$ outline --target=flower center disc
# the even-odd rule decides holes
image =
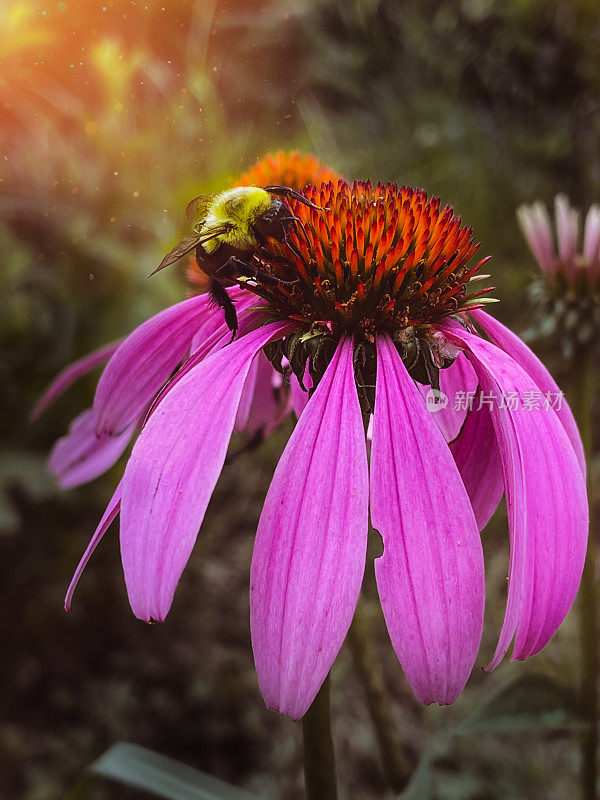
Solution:
[[[318,211],[292,199],[289,204],[298,221],[290,230],[287,246],[270,241],[274,259],[269,265],[271,272],[286,282],[273,285],[260,284],[258,291],[278,314],[317,326],[322,325],[332,331],[362,333],[369,338],[378,331],[393,333],[408,327],[428,325],[476,304],[476,299],[490,289],[468,294],[467,286],[487,258],[470,268],[466,265],[480,246],[473,241],[471,228],[463,227],[450,206],[440,207],[440,198],[428,198],[424,190],[358,181],[351,184],[338,181],[308,187],[303,191],[308,200],[323,209]]]

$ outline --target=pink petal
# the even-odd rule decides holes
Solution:
[[[496,345],[500,348],[519,364],[535,383],[538,390],[545,395],[548,393],[553,397],[563,396],[559,388],[547,369],[537,357],[524,343],[520,338],[497,320],[479,308],[469,313]],[[571,442],[582,471],[585,476],[586,468],[585,454],[577,426],[566,399],[562,398],[561,406],[555,410]]]
[[[565,195],[558,194],[555,199],[555,210],[557,233],[559,257],[564,262],[565,268],[570,274],[574,274],[578,232],[579,224],[579,214],[577,210],[570,207],[568,200]]]
[[[140,619],[162,621],[168,613],[176,586],[190,554],[212,493],[224,462],[242,391],[252,360],[258,351],[272,339],[285,334],[290,323],[277,322],[266,325],[239,338],[227,347],[215,352],[192,369],[163,398],[149,418],[134,447],[124,474],[121,516],[121,551],[126,583],[132,609]]]
[[[439,376],[440,384],[440,389],[449,399],[448,405],[442,410],[436,414],[436,421],[440,426],[445,438],[449,442],[458,436],[465,420],[466,414],[466,404],[456,402],[463,392],[469,397],[473,396],[477,390],[478,381],[475,373],[467,358],[461,353],[450,367],[440,370]]]
[[[292,374],[290,377],[290,383],[293,409],[298,419],[307,405],[309,394],[301,387],[296,375]],[[303,383],[307,390],[312,389],[312,380],[307,366],[303,379]]]
[[[58,374],[47,388],[38,401],[31,414],[30,418],[33,423],[54,401],[80,377],[88,373],[111,358],[121,343],[119,340],[101,348],[72,363]]]
[[[443,434],[446,441],[450,442],[458,436],[466,418],[470,398],[474,398],[477,390],[478,382],[476,374],[465,355],[460,353],[454,362],[450,367],[440,370],[439,375],[441,397],[446,396],[448,405],[442,406],[442,404],[428,407]],[[425,399],[430,391],[430,386],[418,384],[418,388]]]
[[[368,472],[365,440],[352,363],[353,342],[346,338],[340,344],[320,383],[301,416],[280,460],[267,495],[258,528],[252,561],[250,594],[252,642],[260,687],[268,707],[297,719],[306,712],[337,655],[352,620],[364,572],[368,525]]]
[[[215,328],[196,348],[192,354],[188,357],[170,379],[155,396],[147,410],[142,423],[142,429],[157,406],[163,399],[179,382],[184,377],[202,361],[210,355],[231,343],[231,332],[224,323]],[[238,338],[257,327],[265,322],[264,312],[244,311],[240,313],[238,308],[238,319],[239,325]]]
[[[441,433],[388,336],[377,338],[377,381],[371,462],[371,517],[384,542],[384,553],[374,564],[383,611],[394,648],[417,697],[424,703],[450,704],[460,694],[470,674],[481,638],[484,600],[484,575],[481,543],[469,499],[454,461]]]
[[[501,461],[491,416],[487,405],[483,405],[479,409],[479,396],[473,400],[473,408],[469,412],[459,436],[448,445],[454,458],[469,496],[478,527],[480,531],[486,526],[497,507],[504,492],[504,480]]]
[[[94,534],[77,567],[67,591],[65,599],[64,608],[68,613],[71,609],[71,605],[74,592],[81,576],[92,555],[112,522],[119,512],[121,500],[121,483],[119,483]]]
[[[524,394],[538,389],[531,377],[504,351],[483,339],[467,332],[456,322],[445,329],[446,336],[455,344],[468,348],[483,391],[499,397],[515,392],[522,402],[514,410],[510,407],[501,408],[499,401],[492,405],[491,414],[501,455],[507,498],[511,544],[507,609],[497,649],[489,669],[498,664],[516,633],[513,659],[522,659],[540,651],[553,635],[570,609],[578,588],[584,563],[587,540],[588,514],[585,480],[570,442],[560,421],[552,409],[523,407]]]
[[[584,231],[583,254],[585,259],[588,263],[592,278],[595,279],[600,265],[600,206],[594,204],[590,208],[586,216]]]
[[[522,205],[517,212],[518,222],[533,254],[543,271],[552,274],[556,271],[557,261],[554,254],[551,225],[546,207],[542,203],[538,202],[530,207]]]
[[[99,381],[94,402],[94,413],[98,433],[118,433],[139,417],[188,351],[193,337],[206,315],[215,313],[209,306],[209,299],[205,295],[190,298],[161,312],[144,323],[132,332],[119,347],[109,362]]]
[[[253,359],[243,387],[237,412],[234,429],[237,433],[243,431],[247,423],[253,398],[255,391],[257,382],[258,360],[258,356]]]
[[[77,417],[71,424],[68,435],[56,441],[49,458],[48,465],[51,472],[56,476],[61,487],[65,489],[86,483],[96,478],[107,470],[117,461],[124,451],[134,431],[135,423],[127,427],[124,432],[114,437],[105,435],[100,437],[96,436],[93,412],[90,408]]]
[[[262,351],[254,360],[254,380],[251,384],[251,375],[248,376],[242,395],[235,426],[235,430],[242,431],[251,436],[261,433],[265,436],[269,435],[283,420],[290,413],[291,403],[289,390],[282,385],[281,377],[275,370]],[[240,414],[245,400],[245,394],[247,406],[244,410],[244,415]]]

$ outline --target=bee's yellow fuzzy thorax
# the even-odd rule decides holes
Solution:
[[[207,253],[215,251],[221,244],[227,244],[240,249],[252,249],[257,243],[251,228],[258,216],[268,209],[272,202],[272,196],[263,189],[256,187],[239,187],[222,192],[215,196],[203,221],[199,232],[203,234],[209,234],[223,225],[231,225],[231,229],[213,240],[209,241],[203,246]]]

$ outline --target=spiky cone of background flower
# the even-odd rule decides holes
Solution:
[[[517,211],[518,221],[542,273],[530,286],[531,297],[537,306],[539,317],[537,323],[528,333],[529,338],[550,344],[561,352],[566,361],[577,360],[583,348],[594,347],[598,353],[600,338],[600,206],[592,205],[587,213],[581,234],[579,211],[571,207],[565,195],[557,195],[555,199],[556,246],[550,218],[544,204],[539,201],[529,206],[523,205]]]
[[[268,154],[260,160],[251,168],[236,180],[233,186],[256,186],[283,185],[301,191],[309,184],[318,185],[330,181],[335,182],[343,177],[313,155],[296,151],[289,152],[280,150],[272,154]]]
[[[539,313],[539,320],[529,333],[539,346],[562,354],[564,362],[556,367],[567,373],[570,397],[580,429],[588,459],[594,456],[593,421],[595,401],[598,388],[598,365],[600,333],[600,206],[592,205],[587,213],[581,234],[579,212],[570,206],[564,194],[555,198],[555,213],[557,249],[554,244],[551,222],[545,207],[541,202],[519,208],[517,214],[523,232],[543,274],[532,283],[531,294]],[[590,486],[592,530],[582,581],[580,613],[582,651],[582,682],[581,697],[582,713],[588,724],[582,738],[582,782],[583,798],[590,800],[597,797],[600,700],[598,692],[598,674],[600,667],[597,648],[600,629],[598,615],[597,564],[597,544],[594,532],[594,487]],[[588,481],[594,473],[589,470]]]
[[[309,372],[316,387],[297,404],[300,418],[276,469],[259,522],[252,564],[250,587],[252,640],[260,687],[268,706],[297,719],[306,712],[336,657],[352,619],[364,572],[369,513],[384,542],[383,556],[376,561],[377,584],[390,638],[412,687],[422,703],[452,703],[461,692],[475,662],[483,623],[484,577],[480,535],[506,487],[511,545],[507,610],[491,669],[499,663],[514,637],[513,659],[534,655],[549,641],[571,606],[579,583],[587,541],[587,505],[581,442],[568,406],[540,402],[559,391],[546,369],[516,336],[481,309],[485,290],[472,290],[481,263],[469,265],[478,247],[452,211],[420,190],[338,182],[308,189],[308,198],[326,210],[317,213],[291,202],[303,225],[291,238],[300,258],[287,251],[288,265],[264,264],[276,274],[298,277],[297,284],[254,287],[263,299],[238,308],[240,334],[230,345],[213,349],[204,340],[150,409],[123,476],[84,560],[120,510],[122,561],[133,613],[145,621],[165,619],[225,459],[247,376],[265,347],[276,365],[284,353],[300,378]],[[156,340],[137,331],[111,356],[93,405],[97,432],[118,435],[147,405],[154,364],[173,367],[182,356],[162,343],[158,360]],[[477,397],[471,409],[453,406],[432,415],[422,394],[438,382],[451,401],[471,391]],[[363,421],[373,413],[370,469]]]

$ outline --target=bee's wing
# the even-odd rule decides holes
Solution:
[[[222,224],[217,226],[213,226],[209,233],[194,234],[183,239],[168,253],[164,257],[157,268],[151,273],[150,277],[165,268],[178,261],[181,257],[195,249],[199,245],[201,245],[226,233],[230,230],[232,226],[228,224]]]
[[[159,265],[151,274],[151,276],[174,263],[187,253],[195,249],[202,238],[198,233],[181,240],[170,252],[165,255]]]
[[[186,207],[186,217],[189,222],[202,219],[206,216],[207,211],[215,196],[213,193],[208,195],[201,195],[191,200]]]

